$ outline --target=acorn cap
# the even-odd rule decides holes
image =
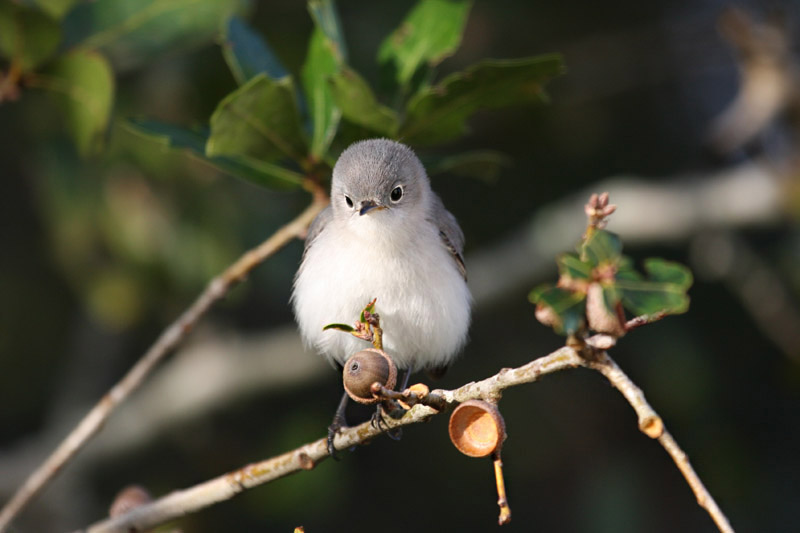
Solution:
[[[384,351],[373,348],[369,348],[352,355],[346,362],[343,369],[343,382],[346,393],[355,401],[364,404],[376,403],[378,399],[374,397],[371,391],[371,385],[377,382],[389,389],[393,389],[396,383],[397,373],[396,365]]]
[[[499,451],[506,436],[504,420],[496,406],[483,400],[469,400],[460,404],[451,415],[449,423],[449,432],[451,440],[456,448],[462,453],[471,457],[483,457]]]

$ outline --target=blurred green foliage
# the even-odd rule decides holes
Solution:
[[[9,66],[0,82],[0,101],[19,98],[20,91],[40,90],[52,97],[62,116],[62,123],[81,155],[119,152],[142,163],[154,159],[153,149],[171,148],[190,155],[196,160],[254,184],[277,190],[297,189],[306,182],[325,180],[339,152],[355,140],[379,135],[400,138],[413,145],[448,142],[466,133],[466,120],[478,110],[544,101],[544,84],[564,70],[559,56],[484,62],[435,82],[434,68],[458,49],[472,2],[461,0],[421,0],[378,49],[377,57],[384,77],[384,90],[378,94],[348,62],[344,34],[333,0],[309,1],[308,8],[313,27],[299,76],[291,74],[267,41],[241,17],[247,5],[236,1],[101,0],[89,2],[28,5],[0,3],[0,55]],[[158,271],[170,272],[171,283],[182,284],[214,274],[206,267],[190,273],[178,266],[197,254],[198,239],[217,251],[199,254],[218,258],[208,264],[219,269],[230,256],[231,248],[206,232],[180,231],[186,221],[170,220],[151,186],[132,176],[104,185],[113,188],[94,196],[98,204],[80,207],[57,197],[62,185],[56,183],[46,194],[70,213],[58,212],[70,222],[53,226],[54,242],[67,249],[59,255],[97,317],[118,327],[137,322],[153,308],[142,300],[140,285]],[[206,126],[176,124],[153,119],[114,115],[115,77],[150,60],[214,38],[238,87],[220,99]],[[431,170],[491,177],[508,161],[496,152],[483,150],[451,156]],[[134,257],[139,267],[127,272],[98,257]],[[96,215],[111,207],[112,220],[96,220]],[[145,137],[142,145],[125,131]],[[117,131],[109,146],[109,129]],[[76,186],[94,188],[77,179]]]
[[[239,2],[224,0],[207,2],[150,0],[103,0],[78,5],[60,21],[40,10],[4,4],[0,12],[0,52],[14,67],[15,74],[0,94],[0,100],[16,95],[20,85],[47,89],[58,96],[71,134],[82,155],[96,152],[108,127],[114,94],[112,64],[122,71],[167,50],[220,34],[223,55],[240,87],[221,100],[211,117],[204,151],[197,150],[197,130],[183,130],[174,125],[132,121],[133,129],[165,139],[169,146],[184,148],[223,170],[262,185],[278,187],[301,183],[291,171],[295,170],[316,176],[327,174],[338,152],[356,139],[378,135],[400,138],[413,145],[449,142],[466,132],[466,120],[479,109],[503,107],[544,100],[544,83],[564,71],[559,56],[485,62],[433,84],[434,67],[458,49],[472,2],[464,0],[421,0],[379,48],[378,57],[389,92],[386,97],[392,106],[382,105],[367,81],[348,65],[344,35],[333,0],[311,0],[308,5],[314,25],[300,77],[302,92],[267,42],[236,15]],[[336,142],[340,121],[348,121],[362,129],[351,129]],[[53,66],[42,73],[35,69],[46,62]],[[271,165],[277,161],[284,169]]]
[[[458,49],[471,3],[463,0],[423,0],[408,14],[401,26],[385,39],[377,54],[382,70],[392,74],[385,105],[362,76],[348,65],[343,31],[332,0],[308,2],[314,26],[300,76],[302,91],[266,41],[236,16],[227,23],[223,48],[225,58],[240,87],[225,97],[213,113],[204,155],[209,159],[224,157],[237,163],[224,169],[267,186],[282,187],[295,180],[286,180],[286,170],[304,173],[313,180],[327,175],[339,151],[355,140],[378,135],[402,139],[413,146],[449,142],[466,133],[466,120],[480,109],[505,107],[544,100],[544,84],[564,70],[557,55],[505,61],[487,61],[445,78],[440,83],[433,83],[434,67]],[[179,137],[168,144],[176,146],[189,134],[174,130],[176,126],[162,126],[150,123],[141,132]],[[487,173],[495,172],[491,164],[499,158],[482,158]]]

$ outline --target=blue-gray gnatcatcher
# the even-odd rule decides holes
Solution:
[[[364,341],[335,330],[322,331],[326,324],[354,321],[367,303],[376,298],[383,331],[383,347],[400,369],[416,370],[446,367],[455,358],[466,341],[471,303],[462,256],[464,236],[456,220],[433,191],[423,166],[410,148],[384,138],[355,143],[342,153],[333,170],[330,205],[312,223],[306,240],[304,256],[296,277],[292,299],[295,315],[304,341],[332,361],[342,365],[350,355],[370,345]]]
[[[309,229],[303,259],[295,279],[292,303],[303,341],[340,366],[353,354],[369,346],[368,342],[334,330],[322,330],[329,323],[353,322],[371,299],[377,298],[376,310],[380,314],[384,349],[400,369],[407,369],[405,381],[412,370],[446,368],[458,354],[467,339],[471,303],[462,256],[464,236],[456,220],[433,191],[423,166],[411,149],[392,140],[376,139],[355,143],[342,153],[333,170],[330,206],[318,215]],[[335,418],[331,433],[341,426],[346,395]],[[330,432],[328,448],[332,450],[332,436]]]

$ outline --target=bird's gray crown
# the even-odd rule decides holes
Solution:
[[[420,208],[430,192],[430,184],[422,164],[412,150],[403,144],[387,139],[372,139],[358,142],[347,148],[340,156],[333,170],[331,195],[334,212],[345,212],[354,210],[347,201],[348,198],[357,211],[361,202],[372,201],[381,206],[393,208],[411,205]],[[402,197],[399,201],[392,200],[392,192],[400,186]]]

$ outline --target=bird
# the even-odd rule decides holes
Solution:
[[[449,212],[432,188],[423,164],[408,146],[389,139],[370,139],[354,143],[342,152],[333,168],[330,193],[330,205],[317,216],[309,228],[302,259],[295,277],[291,302],[304,344],[314,349],[340,369],[350,355],[368,346],[367,341],[324,327],[330,323],[352,322],[369,302],[375,298],[383,332],[383,348],[404,375],[400,389],[405,387],[412,372],[423,370],[438,374],[448,367],[461,352],[467,340],[472,304],[463,257],[464,235],[454,215]],[[334,456],[333,437],[346,424],[343,413],[348,399],[345,393],[329,430],[328,449]]]

